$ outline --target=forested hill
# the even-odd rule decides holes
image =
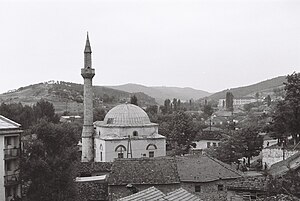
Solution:
[[[210,99],[216,100],[220,99],[225,98],[227,92],[229,91],[233,93],[234,97],[239,97],[252,96],[254,97],[257,92],[261,94],[267,93],[272,93],[274,89],[282,88],[283,87],[283,83],[286,82],[286,76],[280,76],[275,78],[260,82],[259,83],[247,86],[234,88],[221,91],[209,96]]]
[[[0,95],[0,103],[16,103],[21,102],[22,104],[31,105],[35,104],[39,100],[43,98],[53,104],[57,112],[61,112],[68,111],[72,113],[78,113],[82,112],[83,108],[83,85],[69,82],[59,81],[56,82],[52,81],[47,82],[35,84],[20,88],[16,90],[12,90],[6,93]],[[130,101],[130,97],[134,95],[137,97],[140,106],[152,105],[157,104],[155,99],[143,93],[131,93],[119,90],[112,89],[107,87],[99,86],[94,86],[94,106],[96,107],[101,104],[111,106]]]
[[[138,84],[134,84],[131,83],[122,85],[114,86],[107,86],[113,89],[116,89],[129,92],[131,93],[136,92],[142,92],[154,98],[158,103],[163,104],[165,99],[174,99],[172,98],[181,99],[182,101],[186,101],[191,99],[195,99],[196,100],[210,95],[210,93],[202,90],[199,90],[187,87],[182,88],[180,87],[150,87]]]

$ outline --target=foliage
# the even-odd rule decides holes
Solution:
[[[136,96],[134,94],[132,97],[131,95],[130,102],[130,103],[138,106],[138,100]]]
[[[41,200],[48,201],[54,201],[52,200],[63,201],[73,200],[76,194],[74,184],[75,170],[74,165],[78,157],[77,143],[80,135],[76,134],[81,131],[75,126],[69,123],[61,124],[54,124],[42,119],[31,129],[24,142],[24,146],[23,159],[21,163],[22,175],[23,181],[26,185],[26,198],[31,201],[37,201]]]
[[[226,106],[226,109],[230,111],[233,111],[233,99],[234,97],[232,93],[231,92],[227,92],[226,94],[226,98],[225,102]]]
[[[294,144],[298,143],[300,139],[300,123],[299,125],[300,119],[300,73],[294,73],[287,76],[287,82],[284,87],[286,94],[284,100],[279,102],[276,107],[273,117],[274,121],[272,125],[273,125],[273,131],[275,132],[275,136],[279,139],[283,139],[290,135],[291,135],[294,141]]]
[[[102,108],[94,108],[93,113],[93,120],[96,121],[103,121],[105,117],[106,113],[106,111]]]
[[[248,158],[248,164],[250,164],[250,158],[254,156],[258,156],[263,147],[263,138],[258,133],[258,128],[252,125],[249,125],[249,126],[233,132],[229,138],[221,143],[220,146],[214,149],[209,150],[209,154],[226,163],[238,162],[238,159],[244,157]]]
[[[199,127],[200,125],[193,121],[192,116],[188,115],[181,111],[175,113],[166,115],[162,115],[158,116],[159,130],[160,134],[161,134],[167,137],[167,140],[169,148],[175,148],[176,146],[183,147],[187,150],[189,149],[189,146],[194,139],[196,134],[200,129]]]
[[[206,118],[211,116],[213,114],[214,110],[210,104],[206,104],[208,105],[204,105],[203,109],[204,115],[205,113]]]
[[[20,103],[14,103],[8,104],[2,103],[0,106],[0,114],[16,122],[21,124],[24,129],[27,129],[40,119],[45,118],[52,122],[56,123],[60,120],[59,119],[55,112],[53,105],[49,102],[42,99],[36,103],[33,107],[28,106],[24,106]]]
[[[267,186],[267,191],[269,195],[286,194],[297,196],[299,199],[300,195],[300,176],[298,172],[294,170],[289,170],[286,174],[279,177],[275,177],[269,176],[269,180]]]

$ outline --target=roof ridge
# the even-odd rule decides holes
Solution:
[[[241,176],[245,176],[243,174],[238,171],[233,169],[233,168],[225,166],[229,164],[224,165],[225,163],[219,160],[212,157],[207,154],[204,153],[203,155],[207,156],[208,158],[216,162],[222,166],[223,167],[230,171],[235,173]]]

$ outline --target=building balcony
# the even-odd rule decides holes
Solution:
[[[7,186],[16,185],[20,183],[20,181],[19,174],[17,173],[13,174],[4,176],[4,185]]]
[[[6,148],[8,149],[4,149],[4,159],[7,160],[16,158],[20,157],[20,148]]]

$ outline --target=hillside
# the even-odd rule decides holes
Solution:
[[[268,94],[273,93],[273,90],[278,88],[282,88],[283,86],[283,84],[286,80],[286,76],[280,76],[275,78],[260,82],[259,83],[247,86],[234,88],[221,91],[209,96],[210,99],[216,100],[220,99],[225,98],[227,92],[229,91],[233,93],[234,97],[241,97],[250,96],[254,97],[257,92],[259,92],[261,96],[264,96],[264,94]]]
[[[133,84],[123,84],[125,85],[111,86],[107,86],[111,88],[124,91],[132,93],[141,92],[142,92],[154,98],[158,103],[163,104],[164,100],[167,99],[171,99],[175,98],[183,100],[183,101],[193,99],[199,99],[209,95],[211,94],[205,91],[199,90],[198,90],[191,88],[170,87],[148,87],[143,85]]]
[[[74,83],[60,81],[60,82],[49,81],[51,82],[41,83],[35,84],[20,88],[0,95],[0,103],[15,103],[20,102],[26,105],[32,105],[42,98],[50,102],[54,105],[56,111],[60,113],[61,112],[68,111],[74,114],[82,113],[83,107],[83,85]],[[133,94],[137,96],[140,106],[152,105],[156,104],[155,99],[143,93],[131,93],[100,86],[94,86],[94,106],[97,107],[101,105],[111,107],[117,104],[121,103],[128,102]]]

